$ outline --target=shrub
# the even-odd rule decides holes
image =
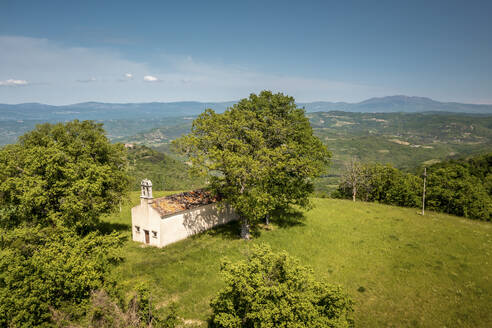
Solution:
[[[128,304],[125,311],[103,290],[99,290],[92,293],[90,308],[87,314],[87,327],[114,328],[138,327],[169,328],[174,328],[183,322],[177,315],[177,307],[175,303],[171,303],[167,308],[166,314],[160,309],[155,308],[155,303],[151,298],[151,294],[149,288],[144,285],[140,285]]]
[[[352,300],[342,292],[340,287],[326,284],[315,279],[312,270],[301,265],[294,259],[284,252],[274,253],[269,246],[255,246],[248,260],[235,263],[225,261],[222,265],[221,272],[225,279],[226,287],[215,297],[211,303],[213,314],[211,321],[214,327],[256,327],[260,328],[277,327],[351,327]]]

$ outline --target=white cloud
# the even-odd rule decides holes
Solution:
[[[124,77],[121,77],[116,80],[118,82],[125,82],[132,81],[133,79],[133,74],[131,73],[126,73],[125,72]]]
[[[95,48],[69,47],[44,39],[0,35],[0,85],[23,85],[28,84],[30,88],[0,88],[0,102],[18,103],[25,102],[41,102],[51,104],[67,104],[88,101],[115,102],[143,102],[193,100],[200,101],[219,101],[239,99],[266,89],[294,96],[298,102],[315,100],[356,101],[371,97],[402,93],[402,90],[386,90],[369,86],[323,79],[263,72],[233,65],[202,62],[190,56],[163,55],[153,64],[136,62],[126,59],[118,52]],[[14,76],[22,76],[25,80],[6,80]],[[40,81],[37,83],[30,83],[26,81]],[[16,84],[11,81],[23,81]]]
[[[92,77],[88,79],[80,79],[76,80],[77,82],[84,83],[89,83],[98,81],[97,78],[93,77]]]
[[[24,86],[28,84],[28,81],[24,80],[10,79],[6,79],[8,80],[0,81],[0,86]]]
[[[135,88],[135,80],[127,79],[122,75],[126,72],[131,72],[134,76],[138,75],[143,76],[152,70],[145,64],[125,59],[117,52],[106,49],[75,47],[70,47],[45,39],[14,36],[0,36],[0,81],[19,76],[28,81],[29,88],[0,88],[0,102],[18,103],[27,102],[39,102],[58,105],[75,103],[87,101],[118,102],[134,102],[140,94]],[[118,79],[124,79],[129,82],[125,84],[119,83]],[[144,94],[142,98],[148,98],[151,94]],[[31,84],[30,81],[38,81]]]
[[[149,82],[156,82],[160,80],[156,77],[149,75],[147,75],[143,77],[144,81]]]

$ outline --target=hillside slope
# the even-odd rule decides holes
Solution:
[[[205,182],[203,177],[191,177],[188,171],[188,166],[184,163],[167,155],[145,146],[135,145],[133,149],[128,149],[128,174],[132,177],[131,184],[131,190],[140,190],[140,184],[143,179],[149,179],[153,182],[154,190],[181,190],[198,188],[203,186]]]
[[[411,171],[422,165],[429,165],[453,157],[460,157],[492,151],[492,116],[433,113],[422,114],[390,113],[379,114],[338,112],[319,112],[307,114],[317,136],[321,138],[333,153],[332,163],[329,170],[330,176],[321,179],[317,185],[317,190],[331,191],[333,186],[338,184],[339,177],[352,157],[356,157],[363,162],[372,163],[391,164],[400,169]]]
[[[271,231],[263,230],[260,236],[248,243],[237,239],[237,227],[230,225],[216,229],[161,249],[146,247],[130,241],[125,246],[126,261],[116,272],[118,278],[127,290],[131,290],[139,281],[147,281],[153,289],[153,297],[160,306],[166,306],[172,301],[177,302],[181,313],[190,322],[206,327],[205,321],[210,313],[209,302],[223,284],[218,274],[221,258],[242,259],[254,243],[268,243],[276,250],[285,250],[313,268],[317,276],[333,283],[341,284],[356,301],[356,322],[359,327],[492,327],[492,313],[489,308],[492,303],[492,224],[473,221],[431,212],[422,218],[415,209],[407,209],[367,203],[354,203],[342,200],[314,199],[316,208],[304,214],[304,221],[297,225],[274,225]],[[130,205],[122,211],[107,220],[130,235]],[[133,204],[138,203],[138,193],[132,195]]]

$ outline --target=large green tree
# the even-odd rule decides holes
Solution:
[[[232,205],[241,217],[243,225],[241,234],[243,238],[249,238],[249,226],[256,223],[276,209],[296,205],[303,207],[309,206],[308,196],[313,190],[313,180],[324,171],[329,161],[330,153],[320,140],[315,136],[303,109],[297,108],[294,98],[279,93],[275,94],[269,91],[262,91],[259,95],[251,94],[249,98],[243,99],[220,115],[209,108],[195,120],[190,133],[174,142],[180,150],[188,156],[194,169],[209,176],[210,187]]]
[[[82,238],[71,229],[59,228],[20,227],[10,230],[0,229],[1,238],[0,243],[0,327],[49,327],[52,319],[51,309],[63,309],[72,314],[83,313],[84,307],[93,290],[100,289],[113,290],[114,281],[110,274],[112,267],[122,259],[120,252],[124,238],[118,234],[102,235],[92,231]]]
[[[48,124],[38,125],[34,130],[20,137],[16,144],[8,145],[0,150],[0,226],[10,228],[25,223],[44,226],[65,226],[83,231],[96,224],[101,215],[112,211],[118,206],[128,186],[128,178],[125,172],[125,151],[123,145],[111,144],[105,135],[102,125],[89,121],[80,122],[76,120],[68,123]]]

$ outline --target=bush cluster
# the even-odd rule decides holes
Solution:
[[[491,153],[464,160],[455,160],[438,163],[427,168],[426,208],[433,210],[470,218],[488,221],[492,220],[492,153]],[[389,165],[367,164],[361,170],[357,195],[357,199],[365,201],[371,201],[394,205],[410,207],[422,207],[423,177],[423,169],[419,169],[417,174],[405,173]],[[353,193],[351,185],[343,179],[334,195],[338,198],[352,198]]]
[[[228,328],[251,327],[263,328],[284,327],[328,327],[339,328],[352,326],[352,302],[348,296],[344,294],[339,286],[333,286],[316,280],[312,271],[284,252],[274,253],[269,246],[264,245],[254,247],[253,251],[247,260],[234,263],[226,261],[222,264],[221,271],[227,286],[221,291],[211,303],[213,312],[212,323],[214,327]]]

